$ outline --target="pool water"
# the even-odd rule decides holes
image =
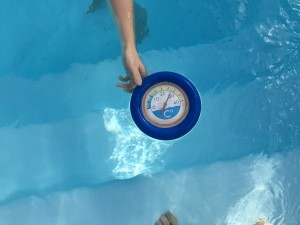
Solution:
[[[125,74],[121,62],[118,36],[108,7],[103,1],[95,12],[87,13],[92,1],[32,0],[23,2],[13,0],[0,2],[0,225],[67,225],[126,224],[130,225],[151,224],[166,210],[172,210],[182,225],[205,224],[252,225],[259,218],[264,218],[272,225],[300,225],[300,62],[299,58],[300,34],[300,0],[267,0],[263,1],[231,0],[219,1],[175,0],[156,1],[136,0],[136,27],[139,43],[137,48],[149,74],[160,71],[173,71],[184,75],[193,82],[200,92],[203,101],[202,112],[199,122],[191,132],[177,141],[158,141],[150,138],[140,132],[131,119],[129,111],[130,96],[115,87],[118,74]]]

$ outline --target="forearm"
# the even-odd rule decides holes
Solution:
[[[118,26],[120,33],[122,42],[122,46],[124,49],[129,48],[135,48],[134,24],[133,9],[133,4],[132,0],[108,0],[112,9],[114,13],[116,22]]]
[[[131,93],[137,85],[142,85],[142,78],[148,75],[143,64],[137,52],[135,44],[134,22],[133,11],[133,0],[107,0],[112,10],[115,17],[115,20],[119,29],[120,36],[122,48],[123,48],[122,59],[125,71],[126,71],[126,77],[119,76],[120,83],[117,84],[117,86],[122,88],[125,91]]]

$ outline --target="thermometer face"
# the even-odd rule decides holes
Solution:
[[[143,97],[142,104],[143,113],[145,117],[148,121],[156,126],[166,128],[172,127],[180,123],[186,116],[188,112],[189,108],[189,100],[186,94],[180,87],[175,84],[168,82],[161,82],[149,88],[146,92]]]
[[[161,140],[171,140],[181,137],[189,132],[196,124],[199,118],[201,110],[201,101],[200,96],[195,86],[185,77],[174,72],[162,71],[163,72],[158,72],[144,78],[142,85],[135,88],[130,100],[130,111],[133,119],[138,128],[145,134],[153,138]]]

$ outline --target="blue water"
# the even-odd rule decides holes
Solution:
[[[133,123],[129,113],[129,95],[116,88],[117,76],[124,73],[121,62],[118,35],[108,8],[104,3],[94,13],[86,14],[90,1],[33,0],[25,1],[0,1],[0,225],[41,225],[152,224],[166,210],[171,209],[182,225],[205,224],[252,225],[257,219],[263,217],[272,225],[300,225],[300,62],[299,58],[300,34],[300,0],[267,0],[263,1],[231,0],[218,1],[178,0],[151,1],[141,0],[136,1],[147,13],[147,24],[149,32],[138,46],[139,53],[145,64],[149,74],[168,70],[183,74],[193,81],[200,92],[203,102],[201,118],[195,128],[180,140],[166,142],[153,140],[141,133]]]

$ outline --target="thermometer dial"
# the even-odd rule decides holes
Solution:
[[[173,72],[169,72],[161,72],[155,73],[143,79],[143,84],[136,87],[131,97],[130,106],[130,112],[135,123],[140,130],[152,138],[163,140],[171,140],[181,137],[189,132],[196,124],[200,115],[201,107],[201,101],[200,96],[195,86],[185,77],[179,74]]]
[[[142,103],[143,113],[148,121],[153,124],[159,127],[167,128],[172,127],[180,123],[186,116],[189,109],[189,100],[185,92],[177,85],[172,83],[166,82],[161,82],[149,88],[143,97]]]

